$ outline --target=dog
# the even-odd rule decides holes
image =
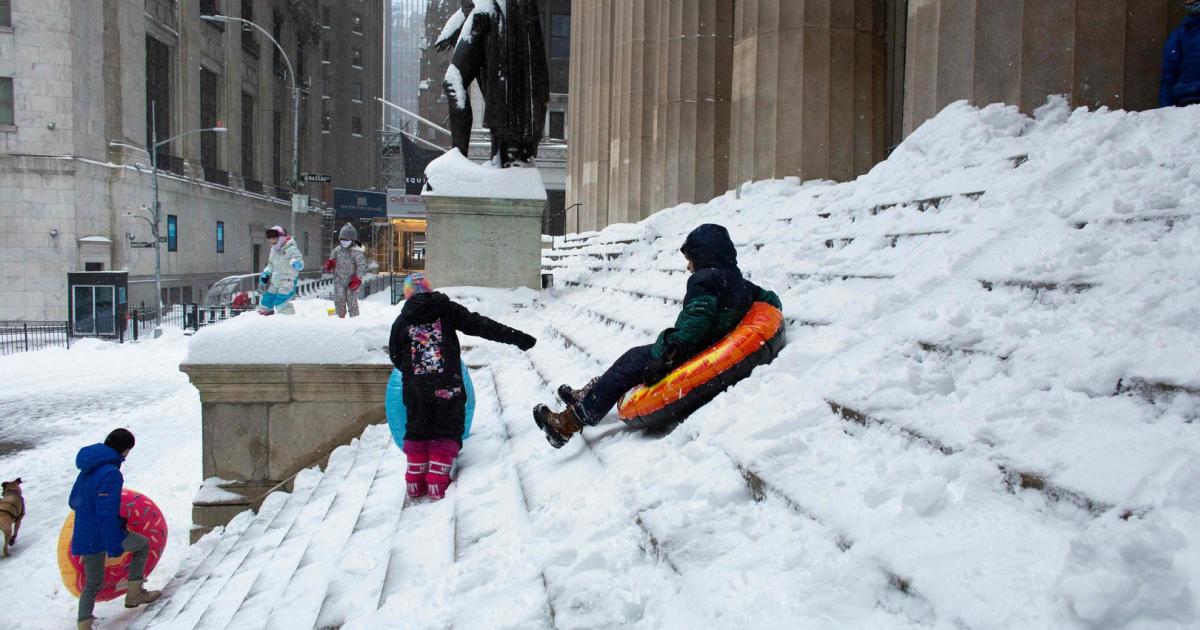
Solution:
[[[9,547],[16,543],[21,523],[25,515],[25,505],[21,489],[21,477],[14,480],[2,482],[2,496],[0,496],[0,529],[3,533],[3,556],[7,558],[10,554]]]

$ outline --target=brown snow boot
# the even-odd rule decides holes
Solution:
[[[162,591],[152,590],[143,590],[144,580],[135,581],[130,579],[127,583],[127,591],[125,599],[125,608],[135,608],[141,605],[153,602],[160,598]]]
[[[579,421],[573,406],[568,406],[561,412],[553,412],[546,405],[538,404],[533,411],[535,422],[543,431],[549,443],[555,448],[560,448],[567,443],[571,436],[580,431],[582,427]]]
[[[92,630],[95,617],[89,617],[91,618],[77,622],[77,630]]]
[[[597,379],[593,378],[580,389],[574,389],[568,384],[561,384],[556,391],[558,398],[565,404],[569,406],[574,405],[583,400],[595,383]]]

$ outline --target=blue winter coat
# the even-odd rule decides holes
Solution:
[[[80,472],[70,494],[69,505],[75,513],[74,527],[71,543],[71,552],[78,556],[104,552],[111,557],[118,557],[124,553],[123,543],[126,533],[119,512],[123,478],[119,468],[124,459],[117,451],[103,444],[95,444],[80,450],[75,461]]]
[[[1160,106],[1167,107],[1183,102],[1200,100],[1200,15],[1189,15],[1170,35],[1164,48],[1163,57],[1162,83],[1160,90]]]

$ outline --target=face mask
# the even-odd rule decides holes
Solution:
[[[340,243],[343,248],[348,248],[352,245],[352,241],[348,240],[341,240]]]

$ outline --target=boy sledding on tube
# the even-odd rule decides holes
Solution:
[[[688,261],[689,276],[682,308],[673,326],[660,333],[654,344],[630,348],[602,374],[578,390],[565,383],[557,388],[558,397],[567,405],[561,412],[554,412],[545,405],[537,405],[533,412],[534,418],[552,446],[559,448],[584,427],[598,424],[627,391],[641,384],[652,386],[662,380],[675,369],[734,330],[755,302],[764,302],[778,309],[783,308],[777,295],[745,279],[737,265],[736,249],[725,227],[714,224],[704,224],[690,232],[680,250]]]

